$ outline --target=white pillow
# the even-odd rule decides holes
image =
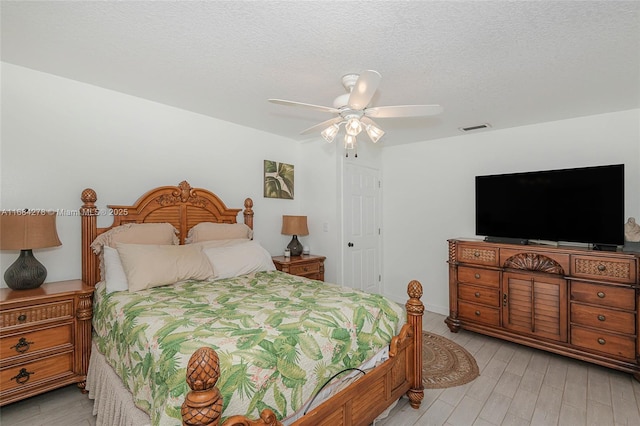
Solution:
[[[129,291],[137,291],[154,287],[171,284],[189,279],[202,280],[211,278],[213,274],[211,265],[200,247],[192,245],[153,245],[125,244],[117,243],[117,249],[127,278]]]
[[[128,281],[117,250],[114,248],[104,245],[103,250],[105,269],[106,292],[111,293],[117,291],[124,291],[128,290]]]
[[[208,258],[213,268],[213,279],[218,280],[218,279],[229,278],[260,271],[272,271],[276,269],[274,265],[270,254],[256,241],[248,241],[241,244],[237,244],[229,246],[204,248],[203,252]]]

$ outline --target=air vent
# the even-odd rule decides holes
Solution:
[[[465,127],[460,127],[459,130],[463,132],[475,131],[484,129],[491,128],[491,125],[487,123],[483,123],[483,124],[473,126]]]

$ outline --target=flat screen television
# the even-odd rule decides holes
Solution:
[[[527,244],[528,240],[537,240],[587,243],[593,244],[594,248],[611,249],[624,244],[624,164],[602,166],[479,176],[475,177],[476,234],[490,241],[505,240]]]

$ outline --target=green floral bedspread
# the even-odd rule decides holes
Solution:
[[[405,311],[397,304],[383,297],[273,271],[211,282],[193,281],[133,293],[97,291],[94,303],[94,339],[101,351],[133,394],[137,405],[150,414],[153,425],[181,425],[180,407],[188,390],[185,380],[185,370],[190,356],[198,347],[209,346],[215,349],[220,357],[221,375],[217,385],[224,399],[223,415],[241,414],[256,417],[263,408],[271,408],[280,419],[287,418],[303,407],[332,375],[346,368],[357,367],[389,343],[405,321]]]

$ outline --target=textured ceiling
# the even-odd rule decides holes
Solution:
[[[376,120],[387,133],[382,141],[386,146],[460,135],[459,128],[488,122],[497,129],[640,107],[640,1],[245,1],[169,2],[1,1],[1,52],[3,61],[137,96],[298,140],[321,140],[318,135],[299,136],[300,131],[332,117],[329,113],[271,104],[268,97],[331,106],[334,98],[345,93],[341,80],[342,75],[372,68],[383,75],[373,106],[404,104],[441,104],[445,112],[435,117]]]

